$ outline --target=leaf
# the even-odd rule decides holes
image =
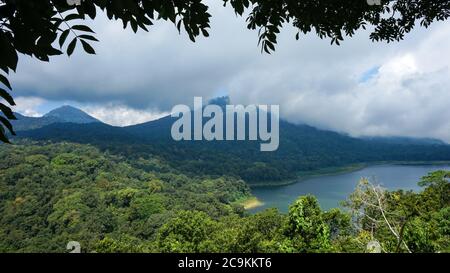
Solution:
[[[0,74],[0,82],[4,84],[5,86],[11,90],[12,88],[7,78],[4,76]]]
[[[7,66],[3,65],[0,63],[0,69],[2,70],[7,74],[9,74],[9,68]]]
[[[94,4],[92,3],[85,5],[85,11],[91,19],[95,19],[96,15],[96,8]]]
[[[74,25],[76,26],[72,26],[72,29],[81,31],[95,33],[92,29],[87,26],[83,25]]]
[[[14,71],[16,71],[16,69],[18,61],[18,56],[16,50],[11,43],[7,36],[8,35],[5,35],[3,31],[0,31],[0,53],[1,51],[0,66],[3,67],[8,67]]]
[[[47,47],[45,50],[46,54],[50,56],[59,55],[64,54],[61,51],[55,48],[51,47]]]
[[[64,21],[68,21],[76,19],[82,19],[80,15],[75,13],[74,14],[70,14],[65,17],[64,20]]]
[[[98,42],[98,38],[97,40],[94,36],[90,35],[82,34],[84,35],[79,35],[78,37],[83,39],[90,40]]]
[[[80,40],[85,51],[89,54],[96,54],[94,49],[85,41],[84,40]]]
[[[63,31],[61,35],[60,34],[59,43],[60,47],[62,47],[65,41],[68,36],[69,32],[70,34],[70,29],[66,29],[68,30]]]
[[[179,34],[181,31],[181,26],[182,20],[179,20],[176,26],[178,30]]]
[[[4,98],[10,105],[14,106],[15,104],[14,100],[13,99],[9,93],[5,90],[1,88],[0,89],[0,97]]]
[[[267,40],[266,44],[270,50],[275,51],[275,47],[274,47],[273,43],[272,43],[268,41]]]
[[[16,135],[16,133],[14,132],[12,124],[5,118],[1,116],[0,115],[0,120],[4,125],[4,126],[8,128],[8,129],[11,133],[12,135]]]
[[[57,37],[57,33],[55,32],[51,32],[49,33],[45,33],[38,39],[37,44],[44,47],[49,46],[55,41]]]
[[[130,23],[131,27],[133,31],[134,32],[136,33],[138,29],[138,26],[136,21],[132,19],[131,18]]]
[[[78,38],[74,38],[68,46],[67,51],[68,56],[71,56],[74,51],[75,47],[76,47],[77,39]]]
[[[138,26],[145,31],[148,32],[148,30],[146,26],[142,22],[138,21],[137,22]]]
[[[16,118],[13,113],[11,109],[2,103],[0,103],[0,109],[8,119],[13,119],[15,120]]]
[[[7,143],[11,143],[10,142],[7,137],[6,137],[4,128],[0,125],[0,141]]]

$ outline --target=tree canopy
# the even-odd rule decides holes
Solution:
[[[386,190],[366,179],[362,179],[355,190],[344,203],[345,209],[334,208],[324,212],[315,196],[300,196],[291,205],[287,213],[283,213],[274,208],[251,214],[244,210],[242,202],[251,198],[250,187],[242,180],[228,176],[187,175],[170,167],[167,162],[153,155],[148,159],[121,156],[110,151],[102,151],[90,145],[67,143],[50,143],[23,141],[16,145],[0,145],[0,252],[67,252],[67,243],[73,240],[80,243],[82,252],[167,252],[270,253],[347,252],[368,252],[368,246],[379,245],[378,251],[389,253],[450,252],[450,171],[441,170],[429,174],[421,179],[422,191]]]
[[[96,54],[90,43],[98,40],[93,36],[94,31],[86,25],[74,23],[78,19],[95,18],[100,10],[111,20],[120,20],[125,28],[130,27],[135,33],[140,29],[146,31],[158,20],[171,21],[180,32],[184,30],[193,42],[199,35],[208,36],[211,15],[205,0],[77,0],[43,0],[39,1],[19,0],[0,0],[0,68],[3,73],[0,72],[0,95],[6,102],[0,104],[0,141],[8,142],[6,129],[15,134],[9,120],[16,119],[9,105],[15,105],[13,98],[9,93],[12,89],[6,76],[10,70],[16,71],[19,53],[28,55],[43,61],[49,61],[51,56],[64,54],[71,55],[79,43],[88,54]],[[277,36],[284,24],[290,24],[298,29],[295,39],[299,39],[301,34],[312,32],[322,39],[329,38],[332,44],[339,44],[347,36],[352,36],[357,30],[371,27],[370,39],[374,41],[399,41],[417,25],[428,27],[432,22],[446,20],[450,14],[450,1],[422,0],[381,0],[378,5],[375,1],[355,0],[305,0],[301,1],[285,0],[266,1],[262,0],[223,0],[224,6],[232,8],[238,16],[247,16],[247,28],[259,31],[259,43],[262,51],[269,53],[274,50],[277,42]]]

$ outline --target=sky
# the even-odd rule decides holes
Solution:
[[[246,28],[245,18],[237,17],[231,9],[210,1],[212,27],[208,38],[201,37],[193,44],[184,32],[180,34],[170,22],[158,21],[148,32],[140,31],[136,34],[129,29],[123,30],[121,22],[111,22],[101,15],[94,21],[88,23],[96,32],[96,37],[101,41],[94,45],[98,55],[87,55],[79,48],[70,58],[65,55],[55,57],[47,64],[25,56],[20,56],[17,74],[11,75],[17,106],[15,110],[28,116],[39,116],[61,105],[69,104],[79,108],[107,123],[120,126],[139,123],[158,118],[169,113],[176,104],[193,104],[193,96],[203,96],[204,100],[228,94],[233,104],[276,104],[280,106],[281,117],[295,123],[303,123],[356,136],[401,136],[438,138],[450,143],[450,53],[450,24],[446,22],[434,23],[429,29],[418,28],[408,35],[405,40],[398,43],[372,43],[369,38],[370,31],[360,31],[356,36],[346,39],[340,46],[330,45],[330,40],[322,40],[313,34],[301,36],[299,41],[295,40],[295,29],[289,26],[284,27],[279,37],[276,51],[272,55],[262,54],[257,44],[257,32]]]

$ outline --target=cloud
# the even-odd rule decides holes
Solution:
[[[169,114],[170,113],[165,112],[161,112],[148,110],[138,110],[122,105],[107,104],[109,105],[85,106],[80,107],[82,110],[101,121],[111,125],[120,126],[125,126],[135,124],[142,123],[160,118]]]
[[[90,24],[96,30],[100,43],[95,45],[97,56],[84,55],[80,47],[72,57],[58,56],[49,63],[43,63],[21,56],[17,73],[11,77],[17,96],[41,98],[50,101],[71,101],[84,105],[95,105],[86,109],[96,117],[115,124],[136,123],[170,110],[177,103],[191,104],[194,96],[204,96],[205,100],[220,94],[229,93],[233,103],[279,104],[282,117],[297,123],[305,123],[354,135],[395,135],[437,137],[450,142],[450,107],[445,106],[450,99],[449,55],[442,51],[450,46],[450,26],[444,22],[434,24],[428,29],[418,29],[409,34],[405,40],[399,43],[371,43],[366,30],[347,40],[340,46],[331,46],[329,41],[321,40],[314,35],[303,35],[298,42],[294,38],[295,30],[288,26],[284,28],[278,39],[277,51],[271,55],[261,54],[257,44],[257,32],[247,30],[244,18],[236,17],[232,10],[217,4],[211,4],[212,26],[209,38],[200,38],[194,45],[185,34],[179,35],[172,23],[158,22],[148,32],[132,33],[129,29],[123,30],[120,22],[112,23],[102,16]]]
[[[13,111],[20,113],[27,116],[34,117],[38,117],[44,115],[38,109],[38,107],[45,103],[45,100],[41,98],[35,97],[16,97],[15,99],[16,105],[17,106],[13,107]]]

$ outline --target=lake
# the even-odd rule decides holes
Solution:
[[[450,170],[450,165],[376,165],[363,168],[363,169],[343,174],[329,175],[311,178],[293,184],[282,186],[272,186],[252,188],[252,194],[265,204],[249,211],[256,212],[268,208],[276,207],[283,212],[287,212],[288,206],[300,196],[303,195],[311,194],[317,197],[322,208],[326,210],[335,207],[339,207],[339,202],[346,199],[355,188],[360,178],[366,177],[388,189],[392,190],[399,189],[419,191],[422,188],[417,185],[421,177],[430,172],[438,170]]]

